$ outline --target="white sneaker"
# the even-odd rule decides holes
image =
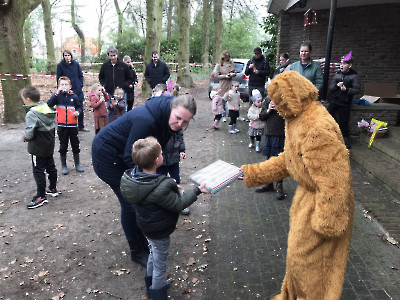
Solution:
[[[240,116],[236,119],[240,121],[245,121],[245,119],[241,116]]]
[[[226,117],[221,118],[223,119],[223,122],[226,122],[227,121]]]

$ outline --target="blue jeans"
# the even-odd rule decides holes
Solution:
[[[180,184],[180,175],[179,162],[167,166],[165,165],[160,166],[157,170],[158,173],[162,175],[168,175],[169,172],[171,178],[172,178],[177,182],[175,183]]]
[[[152,276],[152,284],[151,289],[157,289],[164,288],[165,284],[167,265],[167,258],[169,253],[170,243],[170,237],[168,236],[167,238],[159,239],[153,239],[147,238],[150,246],[150,253],[148,258],[147,267],[147,276]]]
[[[226,102],[224,99],[222,103],[224,111],[222,114],[222,117],[225,118],[226,118]]]

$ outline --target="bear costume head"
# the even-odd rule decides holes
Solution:
[[[280,115],[286,119],[290,119],[295,117],[302,113],[311,101],[316,101],[318,98],[318,90],[309,80],[297,72],[295,71],[286,71],[274,78],[268,87],[268,95],[273,101]]]

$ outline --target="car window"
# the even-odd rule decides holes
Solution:
[[[244,63],[236,62],[234,62],[235,67],[235,71],[238,73],[242,72],[244,67]]]

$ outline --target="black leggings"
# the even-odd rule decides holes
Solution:
[[[233,125],[236,124],[237,119],[239,116],[239,111],[231,110],[229,110],[229,113],[230,121],[229,125]]]
[[[250,138],[253,142],[255,137],[256,141],[261,141],[261,135],[256,135],[258,136],[253,137],[255,136],[250,136]]]

